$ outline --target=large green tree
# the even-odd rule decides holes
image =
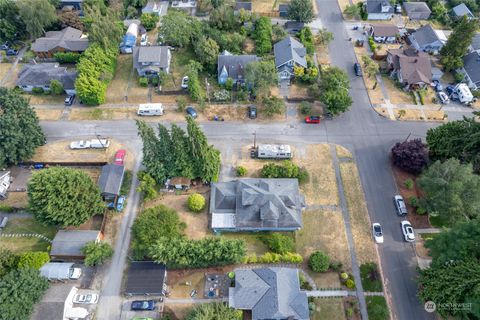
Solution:
[[[194,50],[198,61],[210,68],[214,67],[216,63],[219,52],[219,47],[216,41],[210,38],[201,37],[194,43]]]
[[[171,130],[171,138],[172,142],[174,165],[175,171],[175,176],[181,177],[185,177],[191,179],[195,178],[193,171],[192,162],[189,157],[188,148],[188,143],[185,131],[176,125],[172,123]]]
[[[440,52],[441,54],[441,61],[447,71],[453,70],[459,68],[463,66],[463,58],[468,51],[468,49],[471,44],[473,37],[475,33],[478,28],[478,21],[475,19],[468,19],[465,15],[460,22],[456,25],[452,33],[449,37],[446,43],[442,48]]]
[[[184,222],[181,221],[176,211],[163,205],[160,205],[155,207],[147,209],[140,213],[135,220],[132,227],[132,247],[135,258],[139,259],[143,259],[148,256],[148,249],[161,237],[165,237],[170,239],[184,237],[183,233],[186,226]]]
[[[100,265],[107,261],[108,259],[112,257],[113,253],[113,249],[108,243],[104,242],[99,242],[91,241],[86,244],[81,250],[82,253],[85,254],[85,258],[84,263],[88,266],[93,266]]]
[[[444,317],[454,316],[460,319],[476,319],[480,318],[480,309],[478,306],[480,294],[480,265],[478,260],[472,259],[467,259],[462,261],[439,264],[434,264],[429,268],[425,270],[420,270],[419,287],[418,295],[422,301],[432,301],[436,303],[438,307],[436,311]],[[466,304],[467,307],[452,308],[447,306]]]
[[[31,268],[24,269],[20,269],[12,270],[0,279],[0,302],[0,319],[17,320],[24,320],[29,319],[35,303],[39,301],[49,286],[47,279],[39,274],[39,271]]]
[[[44,144],[45,137],[40,127],[38,118],[34,110],[29,105],[26,99],[15,91],[10,89],[0,87],[0,168],[4,167],[8,165],[17,164],[22,161],[27,160],[32,157],[37,147]]]
[[[240,26],[231,6],[221,6],[211,11],[209,18],[209,24],[213,27],[220,30],[227,31],[233,31]]]
[[[165,43],[173,46],[184,47],[190,43],[193,32],[193,27],[192,18],[187,15],[184,11],[178,10],[169,10],[166,15],[161,18],[161,24],[159,30],[160,35]]]
[[[18,262],[18,268],[29,268],[40,269],[42,266],[50,261],[50,258],[48,252],[38,251],[29,251],[20,255]]]
[[[276,85],[278,81],[278,77],[275,66],[274,62],[270,60],[261,60],[263,61],[254,62],[247,64],[245,71],[245,78],[247,86],[252,89],[254,93],[258,96],[264,96],[268,95],[270,87]]]
[[[147,30],[151,30],[156,27],[156,23],[157,24],[159,20],[159,16],[155,13],[145,13],[141,15],[140,19],[141,23],[145,28]]]
[[[85,16],[84,20],[86,29],[89,35],[89,40],[91,43],[95,43],[101,46],[105,50],[114,48],[118,50],[118,46],[124,33],[122,23],[119,17],[118,12],[111,8],[108,8],[102,12],[102,10],[98,4],[93,6],[84,6]]]
[[[271,52],[272,48],[272,24],[270,18],[262,16],[256,22],[254,34],[256,53],[260,55],[265,55]]]
[[[207,304],[201,304],[196,307],[186,316],[185,320],[239,320],[243,319],[243,314],[241,310],[237,310],[230,308],[227,304],[223,303],[209,303]]]
[[[312,86],[312,92],[316,98],[319,98],[326,106],[328,111],[334,114],[338,114],[347,111],[352,103],[352,99],[350,96],[348,91],[350,86],[347,73],[343,70],[337,67],[330,67],[322,72],[317,83]]]
[[[19,14],[24,23],[26,27],[26,30],[29,34],[31,38],[37,38],[41,36],[45,32],[45,28],[56,22],[58,18],[55,11],[55,7],[47,0],[37,0],[33,1],[29,0],[20,0],[16,2],[19,9]]]
[[[93,215],[102,213],[104,209],[104,204],[100,195],[100,190],[90,177],[83,171],[76,169],[60,167],[54,167],[47,169],[35,172],[29,181],[27,189],[29,200],[29,211],[33,213],[36,219],[43,223],[62,227],[73,226],[78,226],[90,219]]]
[[[164,164],[159,151],[159,140],[156,135],[152,127],[151,127],[143,121],[137,121],[136,122],[139,134],[143,142],[143,156],[142,163],[145,167],[147,173],[159,183],[163,183],[168,177],[168,173],[166,169]]]
[[[444,124],[439,127],[428,129],[426,139],[431,158],[434,160],[445,160],[449,158],[457,158],[463,163],[471,162],[476,173],[480,172],[480,124],[471,118],[465,118],[462,120],[452,121]]]
[[[426,209],[430,214],[437,215],[452,224],[460,221],[469,220],[478,216],[480,212],[480,176],[473,173],[471,164],[462,165],[458,160],[452,158],[443,162],[437,161],[425,170],[417,181],[423,195],[420,202],[422,207]]]
[[[17,40],[24,37],[26,31],[26,27],[23,21],[19,16],[19,10],[14,0],[0,0],[0,12],[2,13],[0,16],[0,43],[7,41],[13,42],[11,41]]]
[[[289,5],[288,14],[289,19],[306,23],[310,23],[315,16],[313,8],[312,0],[292,0]]]

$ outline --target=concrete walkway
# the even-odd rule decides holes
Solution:
[[[368,316],[366,304],[360,273],[359,266],[357,261],[350,221],[346,198],[344,190],[343,182],[341,178],[339,162],[335,146],[332,144],[330,144],[330,149],[333,161],[333,165],[335,170],[336,179],[343,219],[344,221],[347,238],[348,249],[350,253],[352,265],[352,271],[356,286],[356,292],[359,302],[361,317],[363,319],[368,319]]]
[[[415,229],[415,233],[420,234],[439,233],[443,230],[442,229],[436,228],[424,228],[422,229]]]
[[[306,291],[307,297],[339,297],[356,296],[356,292],[354,291],[340,290],[313,290],[311,291]]]
[[[393,110],[394,106],[390,101],[390,96],[389,98],[388,92],[383,81],[382,77],[378,74],[376,74],[376,78],[377,82],[380,87],[385,102],[384,105],[387,110],[389,117],[392,120],[396,120]]]

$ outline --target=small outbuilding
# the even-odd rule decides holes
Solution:
[[[149,295],[162,296],[167,293],[167,285],[166,287],[167,273],[166,266],[163,264],[159,264],[152,261],[132,261],[128,272],[125,290],[125,294],[130,295]]]
[[[59,230],[52,241],[50,255],[52,261],[82,261],[86,256],[80,251],[87,243],[93,241],[98,242],[103,239],[103,234],[98,230]]]
[[[120,194],[120,192],[123,181],[125,169],[123,165],[108,164],[102,167],[101,175],[98,181],[98,185],[100,189],[102,197],[106,200],[115,200]]]
[[[385,42],[388,43],[392,43],[396,42],[397,36],[401,33],[396,25],[381,24],[377,24],[373,25],[373,23],[370,30],[370,34],[373,38],[375,42],[379,42],[381,43]]]
[[[404,2],[403,5],[405,11],[410,20],[426,20],[430,17],[431,13],[431,11],[427,4],[424,2]]]
[[[464,3],[460,3],[460,4],[452,8],[452,16],[457,19],[461,19],[464,16],[468,17],[466,18],[468,19],[472,19],[476,17],[474,15],[470,10]]]

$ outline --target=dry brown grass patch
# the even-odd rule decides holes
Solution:
[[[376,104],[380,104],[385,102],[385,100],[383,94],[381,90],[380,85],[377,84],[377,85],[374,90],[373,88],[375,84],[376,80],[368,77],[367,77],[364,72],[363,80],[369,96],[371,103],[375,105]],[[369,44],[364,43],[364,47],[354,47],[354,51],[357,57],[357,61],[362,61],[362,56],[366,55],[370,55],[367,50],[365,46]],[[361,62],[360,64],[363,69],[363,65]]]
[[[25,96],[28,100],[29,99],[31,105],[59,105],[57,104],[63,105],[66,95],[62,94],[63,95],[54,95],[34,94],[25,95]]]
[[[194,308],[194,304],[170,304],[172,303],[165,305],[164,313],[171,314],[175,320],[182,320],[186,318],[190,311]]]
[[[329,47],[325,46],[318,45],[314,48],[316,48],[317,57],[317,61],[319,65],[330,65],[331,62],[328,48]]]
[[[393,80],[388,77],[382,77],[383,82],[388,93],[390,100],[393,104],[414,104],[413,99],[411,95],[407,92],[402,90],[402,89],[396,87]]]
[[[296,84],[294,84],[290,86],[290,98],[306,98],[310,97],[308,92],[308,88],[309,87]]]
[[[174,283],[169,283],[170,294],[169,297],[172,298],[183,299],[190,298],[191,291],[195,289],[200,297],[203,298],[204,285],[205,279],[205,275],[203,271],[188,271]],[[190,285],[186,285],[187,282],[190,282]]]
[[[337,272],[333,272],[317,273],[312,271],[307,267],[305,268],[308,268],[308,273],[312,278],[317,286],[317,288],[327,289],[328,288],[339,288],[341,287],[341,283],[339,278],[339,274]]]
[[[28,196],[27,192],[9,192],[8,194],[8,198],[1,201],[0,202],[1,205],[3,205],[15,208],[20,209],[26,208],[28,205]]]
[[[349,150],[342,146],[338,145],[335,146],[337,155],[340,158],[349,158],[353,159],[353,156]]]
[[[351,224],[353,238],[359,264],[377,261],[377,256],[371,234],[371,223],[369,218],[368,211],[357,168],[355,163],[351,162],[340,163],[341,178],[342,178]]]
[[[60,119],[61,115],[62,115],[63,111],[62,109],[40,109],[36,108],[35,111],[39,119],[39,120],[48,121],[54,121]]]
[[[247,113],[247,106],[241,105],[210,105],[202,112],[206,119],[211,120],[216,115],[222,117],[226,120],[245,120]]]

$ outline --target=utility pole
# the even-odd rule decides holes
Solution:
[[[207,94],[208,103],[210,104],[210,98],[209,89],[210,83],[209,85],[208,80],[209,79],[205,78],[205,82],[206,86]]]

